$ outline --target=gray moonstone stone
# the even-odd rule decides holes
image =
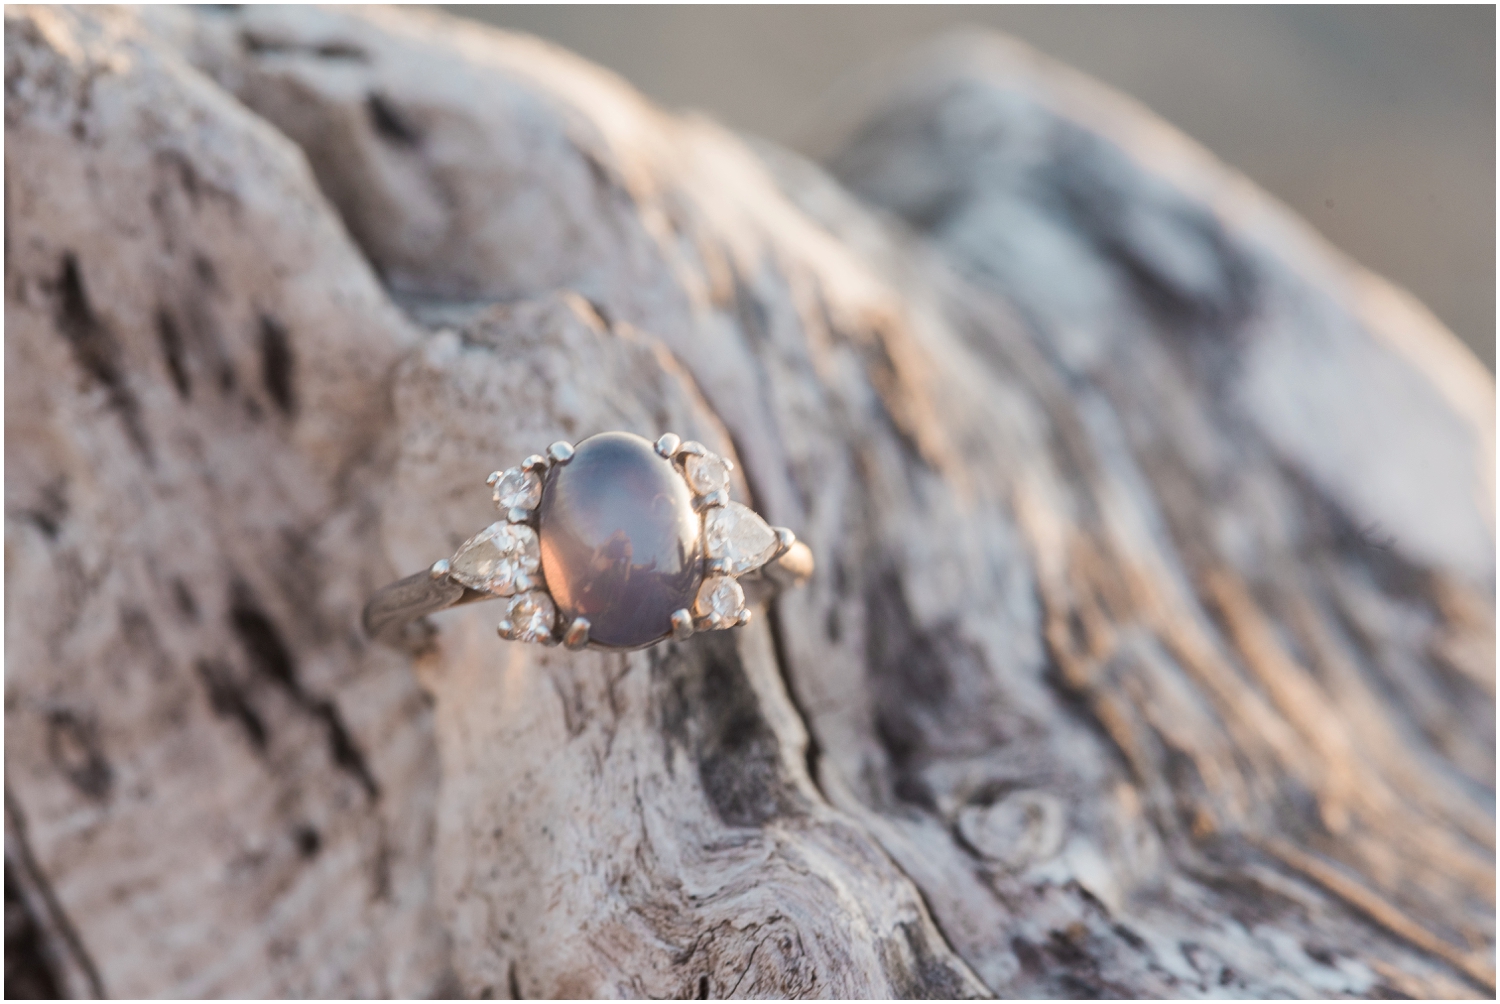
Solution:
[[[562,627],[579,615],[589,620],[592,642],[627,649],[650,644],[670,633],[672,612],[691,607],[703,573],[699,518],[693,509],[691,489],[669,461],[657,454],[651,442],[632,434],[616,432],[593,436],[579,443],[571,460],[548,471],[539,511],[542,572],[545,582],[562,615]]]

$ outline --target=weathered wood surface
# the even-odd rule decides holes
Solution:
[[[6,16],[6,839],[8,983],[114,995],[1379,995],[1487,996],[1494,990],[1494,395],[1492,379],[1422,309],[1332,253],[1283,211],[1140,110],[999,40],[955,40],[888,70],[874,95],[831,113],[825,173],[802,159],[654,109],[609,75],[534,41],[398,12],[9,9]],[[444,613],[403,653],[363,641],[356,618],[367,592],[444,554],[490,518],[484,475],[552,441],[614,428],[693,435],[739,459],[737,494],[814,546],[820,574],[748,629],[619,657],[501,643],[485,604]]]

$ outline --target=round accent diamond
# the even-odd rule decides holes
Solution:
[[[727,488],[731,466],[730,462],[712,453],[706,453],[702,455],[689,455],[683,460],[684,472],[690,486],[696,495],[702,496]]]
[[[704,516],[706,552],[708,559],[723,559],[727,564],[726,571],[732,575],[739,575],[760,567],[774,555],[779,545],[775,532],[754,511],[739,503],[730,501],[725,506],[708,509]]]
[[[505,596],[531,589],[538,584],[540,549],[537,534],[530,526],[497,521],[463,544],[451,560],[448,573],[451,578],[470,588]]]
[[[556,618],[556,608],[552,599],[543,591],[529,591],[515,596],[508,605],[507,614],[508,629],[502,623],[502,632],[512,640],[527,642],[545,642],[552,639]]]
[[[497,506],[503,511],[514,509],[532,511],[540,503],[543,485],[542,479],[537,472],[519,467],[514,467],[504,471],[494,487],[493,498]]]
[[[742,588],[732,577],[711,577],[706,579],[699,588],[695,602],[695,611],[698,616],[707,620],[716,628],[728,627],[735,622],[744,608],[745,599]]]

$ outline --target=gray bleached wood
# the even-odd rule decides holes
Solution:
[[[827,174],[795,157],[653,109],[612,76],[538,42],[394,10],[82,11],[7,9],[7,868],[15,820],[39,881],[77,934],[63,984],[92,969],[109,995],[470,994],[697,996],[1480,995],[1493,990],[1493,382],[1422,311],[1332,254],[1275,207],[1142,112],[1003,42],[956,42],[897,67],[876,99],[831,119]],[[746,628],[621,655],[511,645],[494,638],[495,603],[444,611],[392,652],[360,637],[357,610],[372,587],[426,566],[496,518],[483,478],[553,443],[609,429],[679,433],[735,460],[730,493],[814,546],[820,569],[807,589]]]

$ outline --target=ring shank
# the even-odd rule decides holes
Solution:
[[[388,643],[398,639],[406,625],[417,619],[450,607],[476,601],[501,598],[489,593],[470,589],[442,574],[423,571],[394,582],[378,590],[365,605],[362,620],[366,634],[374,640]],[[811,550],[799,540],[777,558],[758,569],[739,578],[748,603],[759,603],[782,590],[803,584],[811,576],[814,564]]]
[[[466,593],[475,592],[444,576],[435,576],[429,571],[423,571],[387,585],[374,594],[364,608],[362,620],[366,634],[377,641],[390,642],[399,637],[402,628],[412,621],[464,601]],[[475,593],[474,599],[487,595]]]

